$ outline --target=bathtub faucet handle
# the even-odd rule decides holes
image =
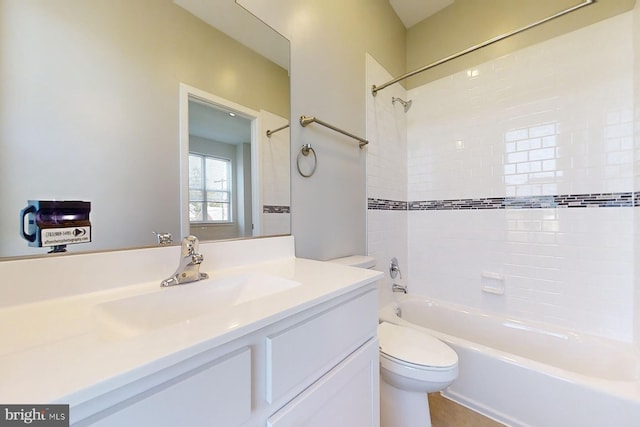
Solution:
[[[390,275],[392,279],[394,279],[399,275],[402,280],[402,275],[399,266],[398,261],[396,257],[391,258],[391,263],[389,269]]]

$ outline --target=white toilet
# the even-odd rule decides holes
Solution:
[[[456,353],[444,343],[422,331],[409,327],[383,322],[378,325],[378,335],[380,346],[380,359],[381,427],[420,427],[431,426],[430,413],[426,393],[443,390],[458,377],[458,358]]]
[[[440,391],[452,383],[458,376],[458,358],[456,353],[443,342],[420,330],[383,321],[378,326],[378,336],[380,348],[380,383],[381,427],[431,427],[430,412],[426,393]],[[337,259],[330,262],[359,267],[368,268],[375,266],[375,260],[371,257],[356,256]]]

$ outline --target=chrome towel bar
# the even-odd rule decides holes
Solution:
[[[289,127],[290,125],[288,124],[273,130],[268,130],[266,131],[266,135],[267,137],[271,137],[271,135],[277,132],[285,129]]]
[[[342,130],[312,116],[300,116],[300,122],[301,126],[305,127],[309,124],[314,122],[333,130],[342,134],[350,137],[359,141],[359,147],[362,148],[369,143],[368,140],[359,137],[343,130]]]

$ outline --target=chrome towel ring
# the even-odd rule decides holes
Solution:
[[[314,150],[310,144],[303,144],[297,157],[297,169],[301,176],[306,178],[310,177],[314,174],[317,167],[317,156]],[[309,156],[310,152],[313,156],[313,166],[310,172],[306,174],[302,171],[300,166],[301,154],[305,157]]]

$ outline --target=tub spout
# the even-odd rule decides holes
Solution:
[[[394,283],[392,286],[392,291],[395,292],[401,292],[405,294],[407,293],[407,286]]]

